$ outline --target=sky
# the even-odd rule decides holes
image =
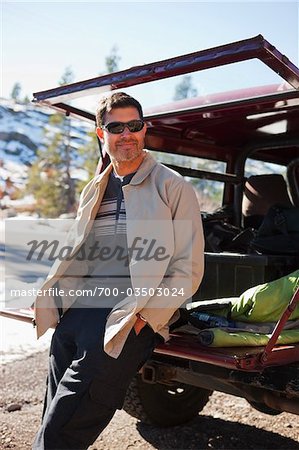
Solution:
[[[299,14],[298,1],[266,1],[254,2],[250,1],[214,2],[108,2],[24,2],[7,1],[1,3],[1,43],[2,53],[1,88],[0,96],[9,98],[14,82],[20,82],[22,89],[21,95],[31,97],[34,92],[56,87],[66,67],[70,65],[74,72],[76,81],[95,77],[105,70],[105,58],[116,44],[121,57],[119,68],[123,69],[180,55],[251,37],[261,34],[298,66],[298,49],[299,39],[298,28]],[[280,82],[281,79],[258,62],[239,63],[238,66],[213,69],[193,75],[193,83],[199,94],[224,91],[230,89]],[[173,79],[157,83],[146,84],[134,89],[133,93],[147,106],[169,101],[172,97],[178,80]]]

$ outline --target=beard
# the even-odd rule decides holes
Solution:
[[[130,139],[123,139],[115,144],[112,149],[111,147],[107,148],[107,152],[111,158],[118,162],[126,162],[133,161],[140,157],[143,152],[144,142],[140,142],[136,140]]]

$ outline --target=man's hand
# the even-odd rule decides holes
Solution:
[[[134,325],[134,329],[137,336],[146,324],[147,323],[145,319],[141,318],[140,315],[137,315],[137,319]]]

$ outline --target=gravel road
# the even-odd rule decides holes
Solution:
[[[169,428],[160,428],[141,424],[123,411],[117,411],[113,420],[94,445],[90,447],[91,450],[162,449],[182,450],[187,449],[249,449],[268,450],[279,449],[283,450],[294,449],[299,449],[299,421],[296,415],[284,413],[277,416],[269,416],[254,410],[244,400],[220,393],[214,393],[205,408],[196,419],[184,426]],[[31,443],[39,424],[41,414],[47,363],[47,352],[39,352],[23,360],[9,363],[1,367],[2,375],[0,409],[0,421],[1,425],[0,438],[1,449],[27,450],[31,448]],[[10,412],[9,409],[21,408]]]

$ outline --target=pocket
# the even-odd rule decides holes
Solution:
[[[133,326],[129,335],[129,337],[131,333],[134,337],[139,338],[140,338],[146,335],[147,336],[151,335],[150,334],[154,335],[155,333],[153,329],[152,329],[148,323],[145,324],[145,325],[140,331],[138,335],[137,334],[135,330],[135,327]]]
[[[144,326],[139,334],[143,334],[148,336],[153,335],[154,337],[155,333],[151,326],[150,326],[147,322],[145,326]]]

